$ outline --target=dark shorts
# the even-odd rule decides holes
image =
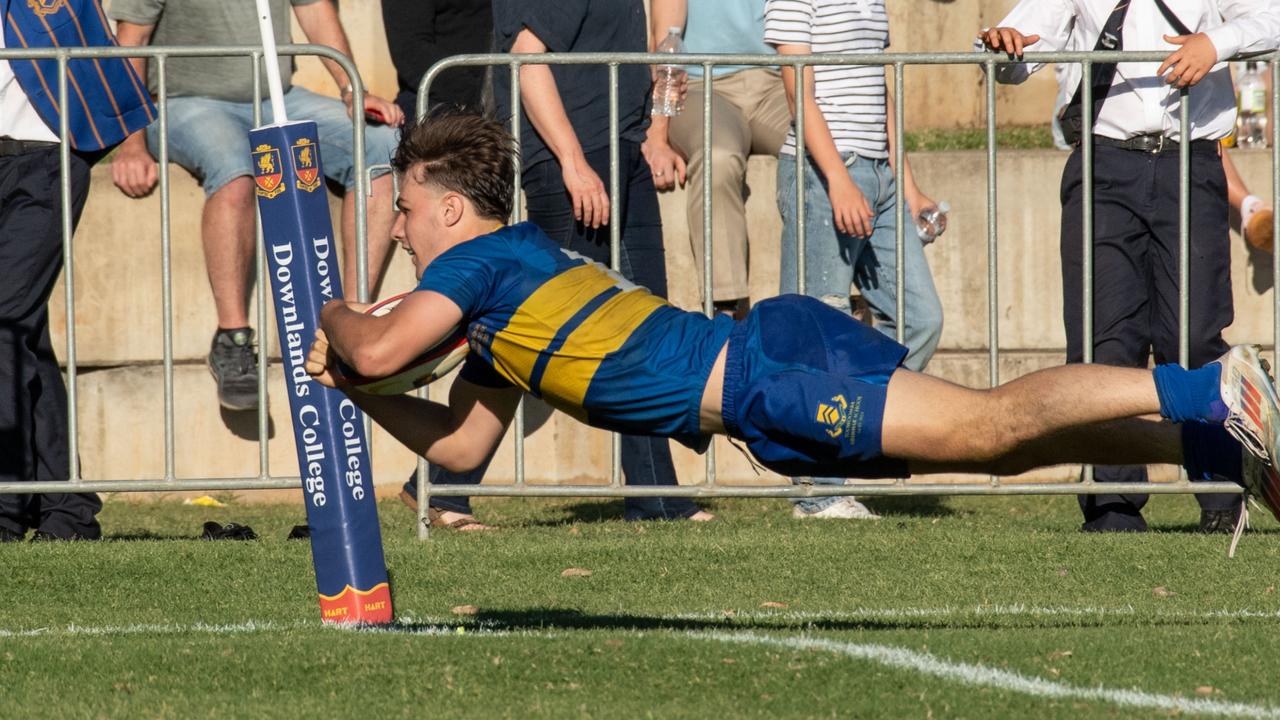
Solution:
[[[758,303],[730,335],[727,351],[722,415],[729,435],[744,442],[760,464],[783,475],[870,478],[907,477],[906,461],[886,458],[881,453],[881,436],[888,381],[905,357],[908,349],[849,316],[815,299],[796,295],[785,295]]]

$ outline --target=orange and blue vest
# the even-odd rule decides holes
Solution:
[[[525,222],[466,241],[442,253],[426,267],[417,289],[439,292],[460,306],[467,323],[471,353],[461,377],[481,385],[513,385],[590,425],[629,434],[668,436],[701,452],[710,439],[699,431],[699,411],[703,391],[716,357],[735,325],[724,315],[713,319],[674,307],[602,265],[560,247],[533,224]]]
[[[67,111],[71,146],[80,151],[89,152],[107,149],[119,143],[132,133],[147,126],[156,116],[156,110],[145,87],[126,58],[69,59]],[[115,46],[115,40],[98,0],[0,0],[3,11],[5,49],[31,48]],[[36,60],[11,60],[10,64],[19,84],[44,122],[57,134],[62,109],[58,102],[58,64],[55,58]]]

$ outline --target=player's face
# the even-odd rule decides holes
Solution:
[[[448,225],[445,221],[446,215],[450,210],[444,199],[447,192],[433,185],[426,185],[407,177],[402,179],[400,193],[396,206],[398,213],[391,235],[410,256],[414,266],[416,276],[420,278],[425,268],[445,247],[440,241],[447,236]]]

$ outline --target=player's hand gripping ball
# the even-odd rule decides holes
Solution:
[[[368,394],[388,396],[406,393],[435,381],[447,374],[460,364],[469,352],[465,322],[455,327],[445,338],[395,373],[381,378],[371,378],[360,375],[348,365],[339,361],[339,368],[342,374],[355,389]],[[365,311],[367,315],[382,316],[392,311],[409,293],[405,293],[390,298],[371,306]]]

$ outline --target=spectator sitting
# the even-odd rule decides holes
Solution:
[[[217,325],[208,359],[222,407],[232,411],[252,410],[258,406],[257,359],[248,318],[248,296],[252,281],[255,241],[254,186],[247,132],[253,125],[253,83],[249,60],[243,57],[170,58],[167,71],[170,158],[199,178],[207,197],[202,216],[202,238],[207,270],[217,312]],[[122,46],[140,46],[152,41],[160,45],[260,44],[254,0],[113,0],[110,11]],[[280,58],[288,114],[318,123],[325,176],[347,188],[342,210],[345,295],[356,297],[354,224],[356,171],[351,152],[351,81],[338,64],[325,60],[325,65],[341,90],[342,101],[326,98],[299,87],[290,87],[292,59]],[[278,43],[290,42],[287,9],[291,4],[307,40],[351,54],[335,5],[329,0],[270,0]],[[135,132],[121,145],[112,166],[113,181],[130,198],[150,194],[157,181],[157,167],[148,149],[159,149],[159,124],[154,124],[145,132]],[[393,220],[391,176],[388,168],[375,172],[368,209],[369,287],[374,295],[391,245],[390,231]],[[389,163],[398,135],[391,127],[369,127],[366,133],[366,156],[369,166]],[[366,94],[363,112],[383,118],[388,125],[400,125],[404,116],[394,103]],[[132,60],[140,75],[146,71],[146,59]],[[152,67],[148,84],[154,94],[158,76]],[[263,104],[263,121],[271,122],[271,105]]]
[[[712,297],[716,309],[744,316],[749,304],[749,255],[745,205],[747,157],[753,153],[776,157],[790,127],[790,112],[778,68],[772,67],[720,65],[713,68],[712,133],[712,242],[713,246]],[[704,95],[701,65],[685,67],[691,78],[684,111],[671,118],[654,114],[643,147],[658,191],[665,190],[686,182],[686,161],[692,182],[686,195],[689,238],[700,278],[704,241],[702,165],[707,156],[703,149],[702,104]],[[772,54],[773,48],[763,42],[765,0],[652,0],[650,48],[656,47],[671,27],[683,27],[686,50],[691,53]]]

